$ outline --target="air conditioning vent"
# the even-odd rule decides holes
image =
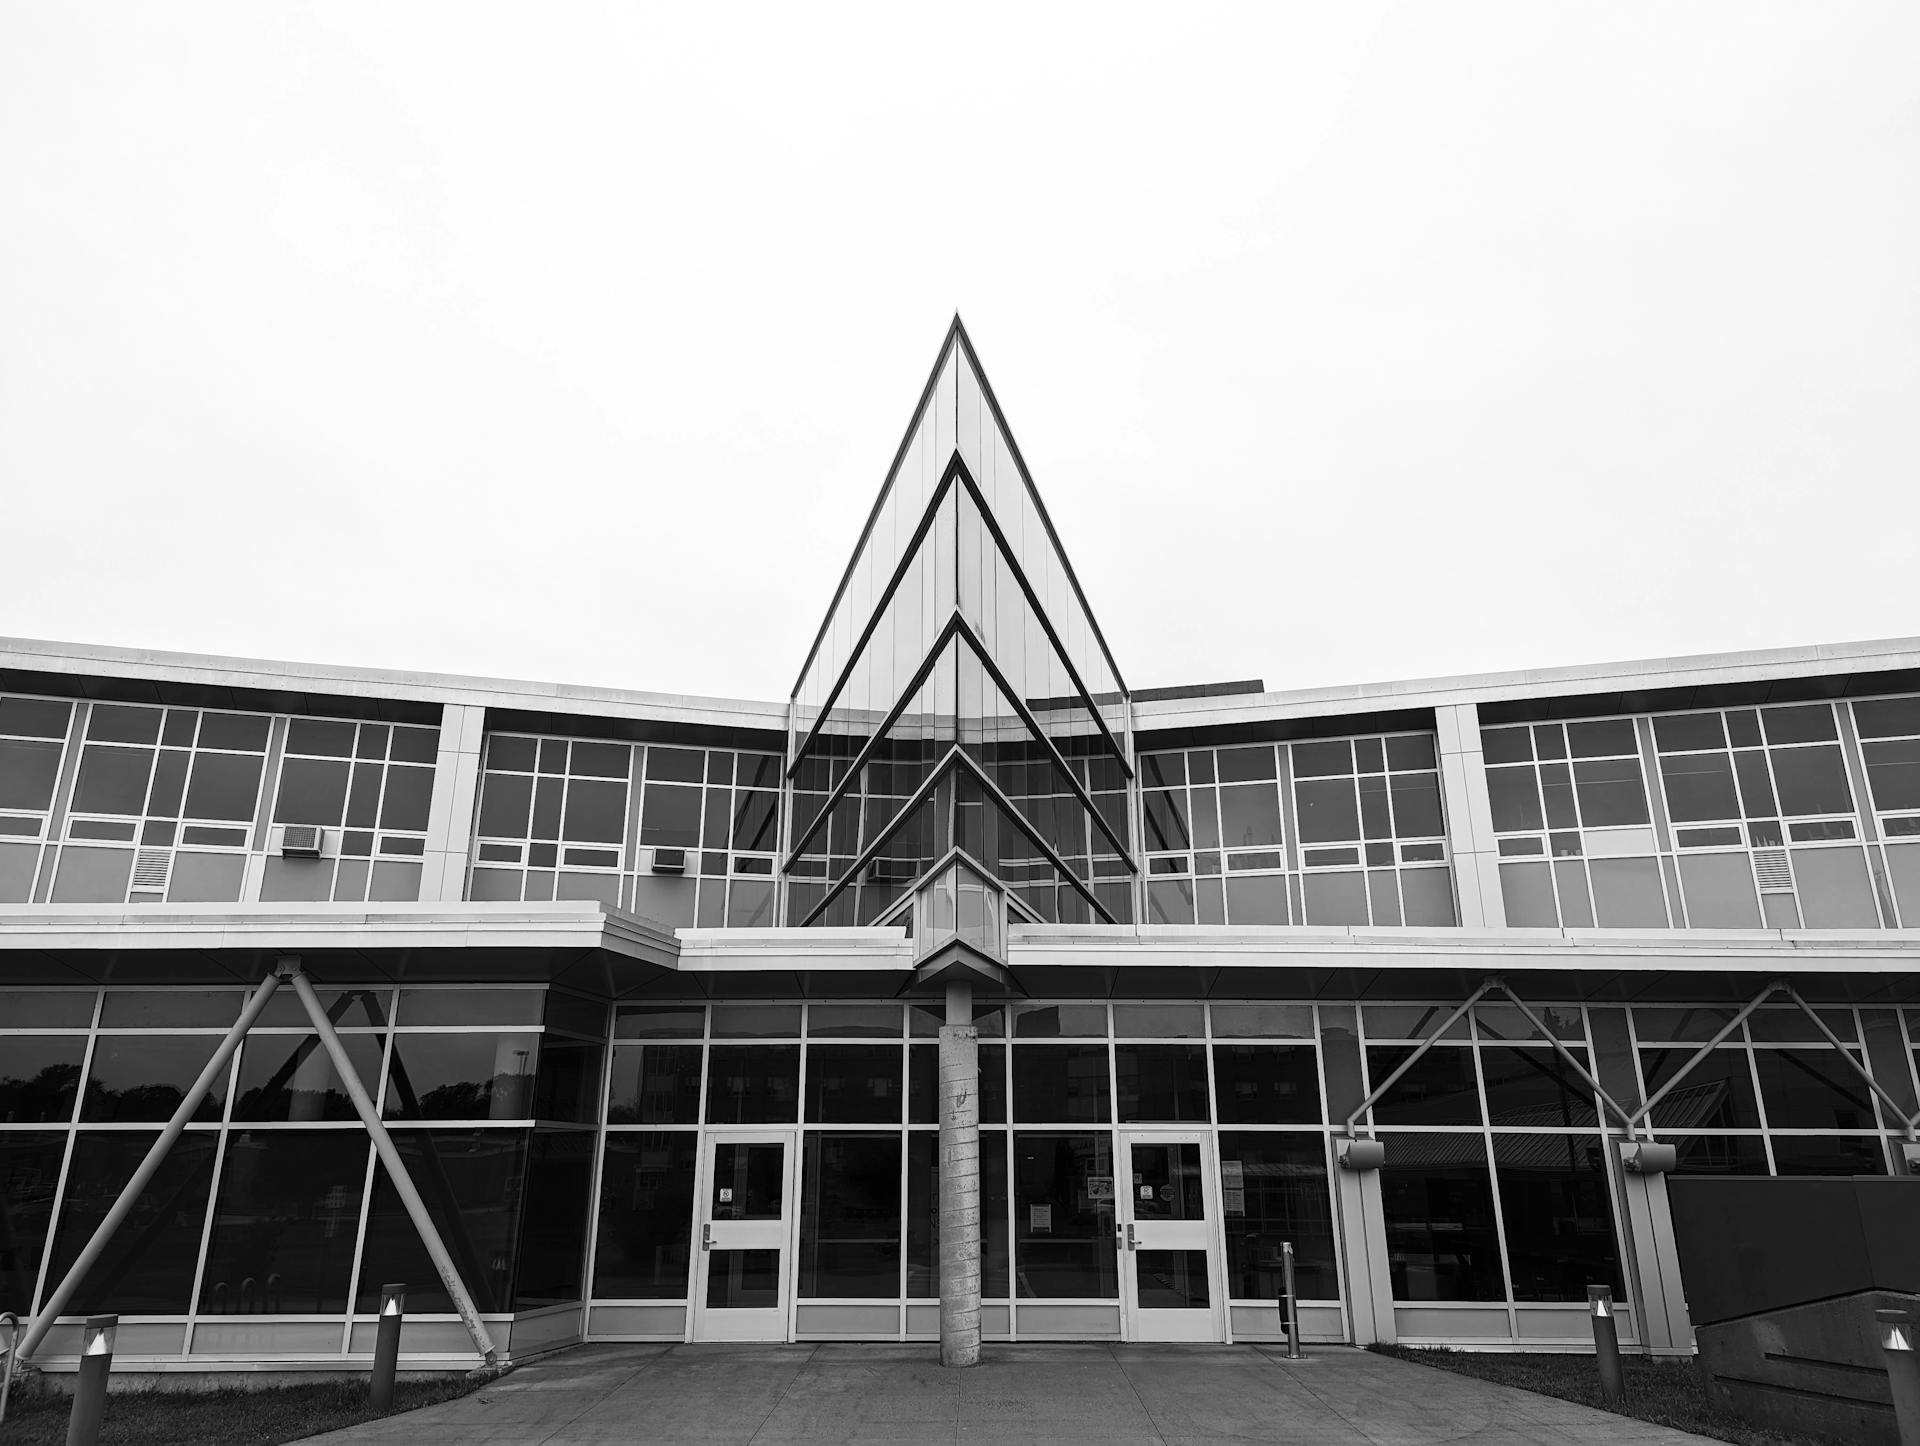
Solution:
[[[136,851],[131,883],[132,888],[138,890],[165,890],[169,880],[172,851],[168,849],[143,849]]]
[[[655,848],[652,855],[651,872],[655,874],[684,874],[686,869],[686,850],[679,848]]]
[[[283,827],[280,852],[283,857],[306,858],[320,858],[325,840],[325,830],[321,826],[305,824],[288,824]]]
[[[1752,856],[1759,888],[1765,892],[1791,891],[1794,885],[1787,852],[1783,849],[1757,849]]]

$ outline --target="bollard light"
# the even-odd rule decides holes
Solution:
[[[1920,1446],[1920,1361],[1915,1320],[1910,1312],[1900,1309],[1879,1309],[1874,1312],[1877,1332],[1884,1356],[1900,1446]]]
[[[97,1315],[84,1321],[80,1366],[77,1374],[66,1446],[94,1446],[99,1437],[117,1332],[118,1315]]]
[[[1589,1308],[1594,1339],[1596,1364],[1603,1401],[1610,1407],[1616,1407],[1624,1403],[1625,1393],[1622,1364],[1619,1350],[1615,1306],[1609,1286],[1588,1286]]]
[[[382,1284],[375,1350],[370,1382],[370,1405],[374,1411],[384,1414],[392,1409],[394,1396],[400,1336],[404,1313],[405,1283]]]

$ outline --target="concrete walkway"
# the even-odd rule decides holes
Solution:
[[[1430,1443],[1482,1443],[1486,1446],[1676,1446],[1706,1439],[1350,1348],[1321,1348],[1297,1364],[1251,1346],[1014,1345],[986,1347],[977,1369],[944,1371],[931,1345],[831,1344],[753,1347],[618,1345],[583,1346],[532,1363],[469,1397],[310,1440],[332,1446],[425,1446],[425,1442],[521,1446],[616,1442],[773,1443],[1187,1443],[1249,1441],[1340,1446],[1426,1446]]]

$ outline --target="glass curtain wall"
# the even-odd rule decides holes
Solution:
[[[1128,712],[1124,688],[964,337],[956,324],[793,696],[792,817],[786,862],[787,922],[859,926],[893,919],[925,875],[959,852],[1005,888],[1019,916],[1052,921],[1131,920],[1134,880],[1128,801]]]
[[[1509,924],[1517,926],[1868,929],[1920,924],[1920,698],[1896,697],[1482,728],[1482,741]]]

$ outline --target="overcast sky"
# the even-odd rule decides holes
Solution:
[[[1195,7],[263,4],[0,5],[0,634],[772,699],[790,690],[954,311],[960,310],[1126,678],[1135,687],[1258,676],[1272,689],[1920,633],[1920,5],[1805,4]]]

